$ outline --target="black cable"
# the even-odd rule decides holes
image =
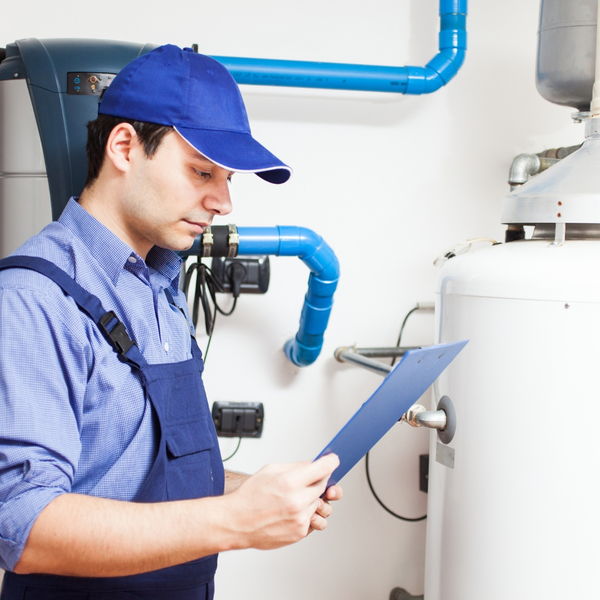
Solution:
[[[215,313],[212,324],[212,329],[208,339],[207,345],[205,351],[203,355],[203,361],[205,365],[206,363],[208,353],[211,343],[214,330],[214,328],[216,320],[216,313]]]
[[[370,478],[369,467],[369,453],[367,452],[365,459],[366,473],[368,485],[374,497],[383,509],[393,516],[401,520],[408,522],[417,522],[426,519],[427,515],[421,517],[415,518],[409,518],[401,516],[397,514],[388,508],[381,500],[376,493],[374,489]]]
[[[232,458],[237,452],[239,450],[241,443],[242,438],[241,437],[238,439],[238,443],[236,448],[232,454],[226,458],[221,460],[223,461],[221,462],[225,462]]]
[[[370,478],[369,465],[369,452],[365,456],[365,468],[368,485],[374,497],[383,509],[393,516],[401,520],[409,522],[417,522],[426,519],[427,515],[416,518],[409,518],[398,515],[386,506],[377,495],[374,489]],[[400,347],[404,329],[409,317],[420,308],[417,305],[407,313],[402,323],[396,347]],[[394,357],[391,364],[393,366],[397,357]]]
[[[235,310],[241,282],[245,276],[245,270],[234,269],[227,275],[231,278],[234,301],[232,306],[227,312],[220,307],[216,297],[217,292],[223,293],[224,289],[221,283],[214,275],[211,269],[200,260],[190,265],[185,274],[183,288],[184,294],[188,297],[192,278],[195,272],[196,278],[192,303],[192,318],[195,328],[198,323],[200,305],[202,305],[206,333],[209,337],[209,346],[214,327],[217,312],[229,317]],[[209,297],[215,309],[211,309]]]
[[[417,305],[407,313],[403,321],[398,338],[397,342],[396,347],[400,347],[401,343],[401,341],[404,329],[408,319],[413,313],[419,309],[418,305]],[[393,367],[396,361],[397,357],[393,357],[391,364]]]

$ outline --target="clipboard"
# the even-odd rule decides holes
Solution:
[[[393,426],[402,416],[426,391],[465,346],[469,340],[465,340],[458,342],[433,346],[408,351],[371,396],[315,459],[331,453],[337,454],[341,463],[332,474],[327,484],[327,488],[338,483],[358,462]]]

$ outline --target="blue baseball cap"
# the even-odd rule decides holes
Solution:
[[[218,61],[187,48],[183,49],[173,45],[163,45],[137,58],[124,67],[106,90],[99,106],[99,113],[113,116],[171,126],[193,147],[204,156],[222,168],[238,172],[253,172],[268,182],[279,184],[289,180],[292,170],[252,137],[246,110],[237,84],[227,69]]]

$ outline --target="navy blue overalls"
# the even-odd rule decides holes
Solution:
[[[30,257],[10,257],[0,261],[0,270],[14,267],[31,269],[51,278],[96,323],[112,346],[120,359],[139,372],[143,386],[150,400],[160,428],[160,441],[157,455],[149,474],[136,498],[135,502],[158,502],[189,499],[222,494],[224,489],[224,472],[218,444],[201,377],[203,366],[200,350],[192,336],[192,359],[177,363],[148,364],[114,313],[106,311],[98,298],[86,291],[67,274],[55,265],[43,259]],[[217,554],[193,562],[134,576],[103,578],[84,578],[47,575],[20,575],[6,572],[0,600],[210,600],[213,596],[214,585],[213,580],[217,565]],[[168,300],[173,304],[173,297],[165,290]]]

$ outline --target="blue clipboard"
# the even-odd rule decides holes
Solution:
[[[338,455],[340,464],[330,477],[327,487],[338,483],[357,463],[393,426],[402,416],[427,390],[470,340],[434,346],[408,351],[379,387],[354,415],[316,458],[332,453]]]

